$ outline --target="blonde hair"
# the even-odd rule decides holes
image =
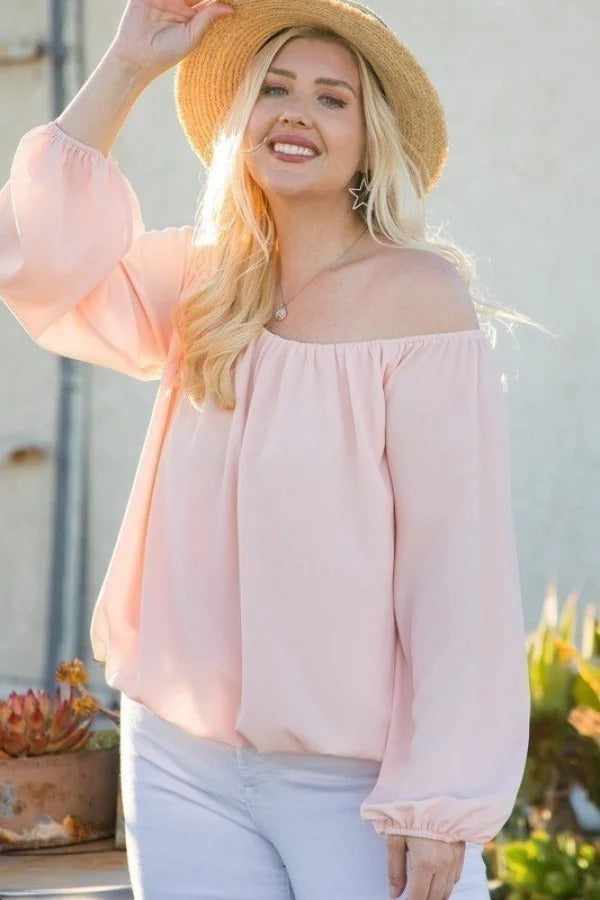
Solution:
[[[273,314],[276,284],[273,248],[277,246],[277,234],[265,194],[250,175],[244,163],[243,136],[263,82],[274,56],[290,40],[301,36],[340,42],[355,56],[361,83],[366,134],[365,172],[369,194],[366,207],[357,209],[374,240],[386,239],[395,245],[437,253],[452,263],[470,288],[475,276],[474,260],[451,242],[431,233],[425,220],[424,191],[416,151],[405,142],[373,68],[353,44],[327,28],[309,26],[289,27],[270,38],[252,58],[217,137],[204,189],[196,215],[192,242],[207,276],[200,290],[178,302],[172,318],[182,346],[179,382],[194,404],[201,405],[209,392],[221,408],[230,410],[236,407],[232,371],[237,356],[260,333]],[[476,315],[546,328],[513,310],[486,303],[471,290]]]

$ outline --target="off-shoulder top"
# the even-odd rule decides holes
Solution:
[[[23,135],[0,195],[0,296],[29,335],[41,348],[159,383],[136,474],[108,569],[96,601],[91,626],[93,657],[104,663],[107,682],[193,734],[264,751],[310,752],[380,760],[378,780],[359,810],[378,832],[485,843],[496,835],[510,815],[522,777],[528,745],[530,703],[518,563],[512,515],[507,407],[493,348],[482,329],[333,343],[292,340],[265,329],[242,352],[235,363],[236,410],[223,411],[210,400],[195,408],[173,379],[178,353],[169,313],[200,275],[190,225],[147,231],[133,188],[114,159],[70,136],[52,120]]]

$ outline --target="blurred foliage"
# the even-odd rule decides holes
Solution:
[[[534,831],[528,839],[498,845],[498,875],[502,882],[502,889],[493,896],[505,900],[546,900],[551,897],[563,900],[600,900],[600,840],[591,841],[568,832],[553,836],[541,831]]]
[[[578,594],[574,593],[567,598],[559,618],[556,592],[552,584],[546,596],[539,626],[528,638],[527,652],[532,706],[528,756],[519,795],[519,806],[537,807],[538,825],[542,819],[550,832],[575,825],[569,805],[569,789],[575,784],[581,785],[587,792],[591,801],[600,807],[600,626],[595,605],[589,604],[585,611],[580,647],[575,642]]]
[[[527,638],[527,653],[531,699],[530,738],[524,774],[512,814],[499,835],[484,848],[484,858],[490,879],[492,900],[547,900],[552,897],[567,900],[600,900],[600,839],[597,831],[585,832],[571,803],[571,792],[576,785],[585,791],[590,802],[600,809],[600,624],[595,604],[588,604],[584,612],[579,645],[576,640],[578,594],[568,595],[559,616],[556,587],[550,583],[538,626]]]
[[[83,749],[88,750],[101,750],[112,749],[119,746],[119,733],[115,728],[109,729],[99,729],[90,733],[88,740]]]

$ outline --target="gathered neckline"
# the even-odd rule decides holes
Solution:
[[[416,342],[424,343],[466,337],[483,337],[485,332],[480,328],[465,329],[446,332],[437,332],[386,338],[377,338],[345,341],[325,342],[287,338],[272,331],[266,327],[262,325],[262,333],[265,338],[273,339],[275,343],[291,345],[289,346],[331,349],[340,347],[351,348],[362,347],[366,348],[378,345],[395,345]]]

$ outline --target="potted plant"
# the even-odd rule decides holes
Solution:
[[[13,691],[0,705],[0,851],[66,845],[112,836],[115,831],[119,768],[118,728],[119,714],[107,709],[86,689],[88,674],[82,661],[76,658],[58,665],[55,675],[58,685],[53,692],[31,689],[22,694]],[[101,732],[92,728],[99,715],[106,715],[114,726]]]

